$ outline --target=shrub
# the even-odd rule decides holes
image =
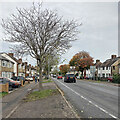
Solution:
[[[113,77],[113,81],[111,82],[116,83],[120,84],[120,74],[114,74]]]

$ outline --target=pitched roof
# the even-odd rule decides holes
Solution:
[[[9,61],[9,60],[1,55],[0,56],[1,61],[2,60],[6,60]]]
[[[0,54],[0,60],[4,60],[9,61],[13,63],[13,62],[8,59],[4,57]]]
[[[98,62],[94,64],[96,67],[97,69],[100,65],[101,66],[102,63],[100,62]]]
[[[109,67],[115,62],[119,59],[120,59],[120,57],[117,57],[113,59],[108,59],[99,66],[101,67]]]
[[[12,58],[13,60],[17,62],[17,59],[16,58],[11,56],[8,54],[4,52],[2,53],[0,53],[1,55],[4,54],[5,54]]]

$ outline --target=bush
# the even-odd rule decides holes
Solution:
[[[113,75],[113,81],[111,82],[116,83],[120,84],[120,74],[117,74]]]

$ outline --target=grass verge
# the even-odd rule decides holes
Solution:
[[[50,79],[46,80],[45,78],[45,81],[44,79],[42,83],[45,83],[54,82]]]
[[[9,93],[6,92],[0,92],[0,98],[3,97]]]
[[[24,100],[26,102],[28,102],[38,100],[43,98],[47,98],[47,97],[58,94],[60,92],[56,89],[46,89],[48,90],[35,91],[28,95]]]

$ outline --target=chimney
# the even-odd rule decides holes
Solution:
[[[12,53],[8,53],[9,56],[13,57],[14,54]]]
[[[18,63],[22,63],[22,59],[20,59],[19,58]]]
[[[116,55],[111,55],[111,59],[117,58],[116,57]]]
[[[97,63],[101,61],[97,59],[96,62]]]

